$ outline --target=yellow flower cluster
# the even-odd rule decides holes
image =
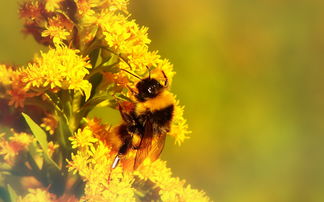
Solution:
[[[123,173],[121,166],[112,171],[110,168],[113,162],[114,157],[111,152],[111,149],[101,141],[95,137],[91,128],[87,126],[83,129],[78,131],[71,139],[73,147],[77,149],[77,153],[72,155],[72,160],[68,162],[69,164],[69,171],[74,173],[79,173],[85,182],[85,188],[84,192],[85,194],[81,200],[84,201],[134,201],[134,192],[132,187],[131,187],[133,180],[131,173]]]
[[[72,160],[68,162],[69,164],[69,170],[75,174],[78,172],[86,183],[85,188],[85,194],[82,200],[89,201],[135,201],[136,197],[139,198],[143,197],[141,194],[141,184],[151,182],[151,184],[145,188],[151,190],[157,189],[157,196],[151,196],[152,198],[147,197],[146,200],[179,201],[210,201],[204,192],[193,189],[189,185],[185,186],[185,181],[173,177],[170,169],[166,167],[166,162],[161,160],[150,162],[148,158],[144,162],[135,172],[128,172],[122,169],[125,166],[129,166],[125,164],[114,169],[110,169],[116,154],[111,148],[104,144],[99,138],[100,134],[95,134],[98,130],[93,131],[92,129],[102,127],[100,126],[94,127],[95,123],[100,124],[97,120],[96,122],[92,122],[92,126],[91,128],[87,126],[83,129],[78,131],[71,139],[73,147],[77,149],[77,153],[72,155]],[[135,179],[142,182],[135,183]]]
[[[78,55],[79,50],[74,50],[67,47],[63,45],[59,45],[54,48],[56,49],[51,49],[46,53],[41,53],[41,57],[36,57],[34,63],[30,63],[27,67],[21,70],[23,75],[23,80],[27,85],[27,87],[44,88],[55,89],[53,88],[68,89],[72,89],[76,91],[89,92],[91,89],[91,85],[88,80],[84,80],[85,75],[89,73],[88,69],[92,67],[86,60],[88,59],[82,57]]]
[[[173,136],[175,139],[175,143],[179,145],[181,145],[181,144],[184,140],[189,138],[188,134],[189,134],[192,132],[188,130],[188,126],[183,116],[184,107],[183,106],[179,106],[179,101],[177,100],[175,104],[175,106],[174,117],[171,125],[171,129],[169,135]]]
[[[166,167],[166,161],[158,160],[154,162],[150,162],[147,158],[143,164],[138,171],[135,171],[135,176],[137,176],[143,180],[149,180],[155,184],[155,186],[159,187],[159,192],[162,201],[172,202],[175,201],[197,201],[201,202],[210,201],[204,192],[196,190],[197,189],[192,189],[190,185],[185,186],[185,181],[178,178],[171,177],[172,174],[170,169]]]
[[[46,116],[42,118],[42,122],[40,126],[42,127],[52,135],[53,135],[58,125],[57,117],[55,115],[51,114],[46,114]]]
[[[12,82],[13,69],[9,66],[1,64],[0,65],[0,78],[3,78],[0,80],[0,84],[5,87],[6,86],[10,85]]]
[[[29,193],[23,197],[20,196],[17,201],[18,202],[30,202],[51,201],[49,202],[54,201],[55,197],[56,198],[54,194],[49,193],[47,190],[41,189],[28,189]]]
[[[33,136],[24,132],[18,133],[12,130],[13,135],[8,138],[5,138],[5,134],[4,133],[0,134],[0,156],[3,156],[4,161],[9,165],[13,165],[17,156],[18,156],[20,152],[27,149],[27,148],[34,140]]]
[[[139,27],[134,20],[129,20],[129,16],[126,16],[122,14],[116,14],[109,12],[101,12],[98,24],[102,28],[102,32],[104,36],[105,42],[112,52],[119,55],[123,60],[119,63],[119,67],[123,69],[133,69],[137,74],[142,75],[147,74],[147,67],[151,69],[155,69],[156,68],[159,72],[163,71],[166,73],[170,83],[172,82],[173,75],[175,74],[172,70],[172,65],[165,59],[161,59],[157,51],[148,51],[148,44],[151,42],[147,35],[148,28],[143,26],[144,27]]]
[[[17,202],[76,202],[78,201],[76,197],[72,195],[64,195],[60,197],[58,197],[55,195],[49,192],[47,191],[49,190],[38,188],[34,188],[36,189],[28,189],[28,195],[27,193],[24,197],[20,196],[17,198]]]
[[[91,85],[89,81],[83,78],[88,74],[91,66],[88,62],[88,58],[78,55],[79,51],[74,49],[70,49],[64,45],[58,45],[55,48],[51,48],[47,53],[41,52],[41,56],[36,56],[33,62],[29,63],[26,67],[21,67],[15,70],[5,65],[0,65],[0,75],[4,78],[0,83],[2,85],[6,88],[6,92],[0,92],[10,100],[9,104],[13,105],[23,107],[26,99],[42,95],[47,90],[72,90],[82,92],[87,98],[91,90]]]

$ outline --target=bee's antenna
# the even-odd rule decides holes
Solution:
[[[146,67],[149,73],[149,80],[151,77],[151,70],[147,65]]]
[[[138,76],[134,74],[127,70],[120,68],[120,70],[124,71],[137,78],[140,80],[142,79]]]
[[[133,95],[136,95],[137,94],[129,85],[125,86],[129,89],[127,90],[130,90]]]
[[[103,49],[115,55],[128,65],[131,70],[132,70],[132,66],[128,63],[127,59],[125,58],[120,54],[116,53],[112,50],[108,49],[110,48],[104,47],[100,47]]]
[[[162,73],[165,79],[165,81],[164,86],[167,87],[168,85],[168,79],[164,71],[162,69]]]

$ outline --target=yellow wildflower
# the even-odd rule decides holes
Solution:
[[[60,7],[60,3],[64,0],[45,0],[45,8],[48,12],[52,12],[59,8]]]
[[[18,198],[17,202],[46,202],[44,201],[50,202],[54,201],[56,198],[56,196],[55,195],[50,193],[46,190],[45,189],[41,189],[37,188],[38,189],[28,189],[29,193],[23,197],[18,197]]]
[[[145,66],[156,66],[158,62],[159,58],[156,52],[149,52],[147,45],[151,42],[147,36],[147,27],[140,27],[136,24],[134,20],[128,20],[128,17],[121,14],[115,14],[107,12],[109,13],[104,13],[99,22],[99,26],[102,27],[104,36],[108,46],[115,52],[126,58],[129,64],[121,63],[120,62],[121,68],[129,68],[128,64],[135,68],[138,73],[143,74],[147,70]]]
[[[91,130],[94,137],[106,143],[106,140],[110,133],[109,130],[110,130],[110,126],[108,125],[102,124],[100,119],[96,118],[92,119],[87,119],[87,123],[90,130]]]
[[[1,85],[6,86],[10,85],[12,82],[12,77],[14,73],[13,69],[9,66],[8,65],[0,64],[0,79],[1,77],[0,83]]]
[[[168,85],[171,86],[172,84],[172,80],[175,74],[176,74],[173,70],[173,65],[166,59],[162,59],[164,60],[159,60],[155,69],[151,72],[152,76],[152,77],[157,78],[161,80],[165,80],[163,73],[162,75],[161,72],[162,71],[163,71],[168,79]]]
[[[64,89],[72,89],[77,91],[81,91],[87,93],[91,89],[91,85],[88,80],[83,79],[89,73],[88,69],[92,66],[87,62],[87,58],[82,57],[78,55],[79,51],[78,50],[70,49],[63,45],[58,45],[55,49],[51,49],[46,53],[41,52],[41,56],[35,58],[35,62],[30,64],[25,68],[21,70],[24,75],[23,81],[27,83],[27,87],[28,86],[39,88],[48,88],[53,89],[57,87]]]
[[[184,141],[184,140],[189,138],[188,134],[192,133],[188,130],[188,126],[186,122],[186,119],[184,119],[183,114],[184,107],[183,106],[179,106],[179,102],[180,101],[176,100],[173,120],[171,124],[171,129],[169,135],[175,137],[175,143],[179,145]]]
[[[134,174],[144,181],[150,180],[152,182],[160,189],[159,193],[162,201],[166,201],[170,202],[177,201],[200,201],[202,202],[207,201],[211,200],[206,196],[204,192],[192,189],[190,185],[184,186],[185,181],[178,178],[171,177],[171,170],[165,166],[167,162],[159,160],[152,162],[147,158],[139,168]]]
[[[97,142],[98,140],[99,139],[94,138],[92,132],[89,127],[85,127],[83,130],[79,129],[78,130],[75,134],[74,136],[69,138],[70,139],[72,144],[72,148],[81,148],[86,149],[87,147],[93,147],[93,143]],[[91,149],[93,148],[89,148]]]
[[[52,141],[48,142],[48,151],[47,151],[49,156],[51,157],[56,150],[58,147],[59,149],[59,145],[54,143],[55,142]]]
[[[19,9],[20,17],[26,20],[26,23],[30,24],[31,23],[36,20],[36,21],[41,18],[42,18],[42,13],[44,12],[44,8],[43,3],[41,3],[38,1],[25,1],[21,6],[20,11]]]
[[[68,164],[68,170],[74,174],[79,173],[80,176],[85,177],[89,173],[88,164],[88,160],[89,156],[88,152],[85,152],[77,151],[77,153],[75,154],[72,153],[71,158],[71,160],[67,160]]]
[[[102,142],[93,136],[89,137],[92,133],[87,126],[82,131],[78,131],[73,138],[71,138],[73,146],[78,149],[76,154],[72,154],[72,160],[68,162],[69,171],[74,173],[78,172],[85,182],[85,186],[84,195],[81,200],[82,201],[134,201],[134,194],[132,186],[133,179],[131,174],[123,173],[121,166],[113,170],[109,169],[111,166],[113,161],[114,155],[111,155],[111,150]],[[82,140],[84,144],[75,144],[73,141],[77,140],[81,138],[81,134],[88,136]]]
[[[12,130],[13,134],[13,135],[8,138],[8,140],[5,140],[4,135],[3,133],[0,137],[0,155],[2,155],[4,160],[9,164],[12,166],[16,158],[20,151],[27,149],[27,148],[31,142],[32,143],[34,139],[31,135],[28,134],[23,132],[19,133],[17,133]]]
[[[3,158],[7,164],[8,163],[9,165],[13,165],[15,159],[18,153],[15,149],[15,148],[10,145],[9,142],[3,139],[1,140],[0,141],[0,155],[4,157]]]
[[[96,13],[91,10],[92,6],[89,0],[75,0],[76,5],[78,9],[77,8],[78,14],[80,14],[82,16],[89,12],[89,10],[92,14]]]
[[[75,0],[76,4],[80,13],[81,10],[83,12],[87,10],[94,9],[94,10],[100,8],[101,10],[108,9],[108,10],[113,12],[116,11],[120,11],[127,12],[127,8],[128,0]]]
[[[71,34],[64,29],[64,28],[56,26],[50,26],[46,28],[47,29],[43,31],[41,35],[43,37],[48,37],[48,36],[52,39],[54,44],[61,44],[62,42],[63,41],[67,39],[67,35],[68,36]]]
[[[0,65],[0,75],[2,79],[1,79],[0,83],[3,88],[3,92],[1,93],[5,93],[9,95],[9,105],[13,105],[16,107],[23,107],[25,99],[31,97],[39,95],[36,93],[32,93],[28,92],[29,89],[27,88],[25,83],[23,82],[22,81],[22,74],[18,71],[15,70],[9,66],[4,65]]]
[[[40,126],[42,127],[52,135],[54,134],[54,132],[58,125],[58,121],[55,115],[47,113],[45,117],[42,118],[42,122]]]
[[[121,166],[113,170],[109,169],[111,166],[113,158],[110,154],[110,150],[100,141],[96,148],[93,152],[94,154],[91,159],[91,162],[88,166],[89,172],[85,178],[86,184],[84,192],[85,194],[83,198],[84,200],[89,201],[134,201],[134,192],[131,186],[133,181],[132,175],[128,173],[123,173]]]
[[[33,142],[34,138],[30,134],[24,133],[26,132],[17,133],[12,130],[13,134],[14,135],[9,137],[10,142],[16,146],[17,150],[21,150],[26,149],[28,145],[32,142]]]
[[[54,194],[50,193],[47,189],[41,188],[31,188],[27,191],[30,192],[23,197],[21,196],[18,197],[17,202],[75,202],[80,201],[73,195],[65,194],[60,197],[58,197]]]

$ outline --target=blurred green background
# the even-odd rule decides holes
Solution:
[[[171,90],[176,93],[182,104],[186,106],[185,115],[193,132],[190,138],[180,147],[175,145],[170,137],[164,150],[162,158],[168,161],[168,166],[172,168],[174,175],[186,180],[195,188],[205,190],[212,200],[226,202],[324,202],[324,30],[324,1],[316,0],[201,0],[162,0],[158,1],[142,0],[132,0],[129,9],[139,24],[149,26],[149,35],[152,40],[151,49],[160,51],[162,56],[171,60],[177,73]],[[0,62],[24,64],[41,48],[30,36],[24,38],[21,32],[21,23],[18,18],[16,1],[0,1]]]

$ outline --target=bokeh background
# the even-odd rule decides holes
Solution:
[[[200,0],[162,0],[158,1],[144,0],[132,0],[130,6],[130,10],[137,22],[150,28],[149,33],[152,40],[151,49],[158,50],[162,56],[171,60],[177,72],[172,89],[186,108],[185,114],[192,132],[191,138],[180,147],[176,146],[171,138],[167,141],[162,158],[168,161],[168,166],[172,168],[174,175],[186,180],[195,188],[205,190],[214,201],[230,202],[324,202],[324,36],[324,1],[318,0]],[[36,44],[30,36],[24,37],[21,32],[21,25],[17,12],[18,2],[1,0],[0,5],[0,62],[16,64],[25,64],[39,50],[45,48]]]

